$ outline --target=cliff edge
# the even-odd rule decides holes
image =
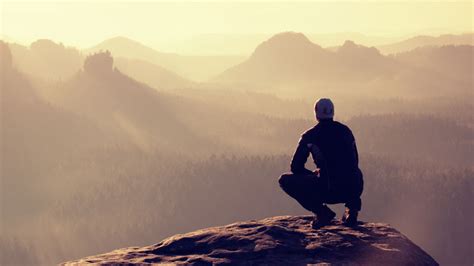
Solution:
[[[145,247],[132,247],[120,249],[107,253],[88,257],[64,263],[64,265],[103,264],[186,264],[205,265],[209,264],[282,265],[328,264],[371,265],[439,265],[433,258],[395,229],[386,224],[378,223],[361,223],[358,227],[351,228],[344,226],[338,222],[317,230],[312,229],[310,225],[312,216],[278,216],[255,221],[238,222],[224,226],[208,228],[184,234],[176,235],[166,239],[157,244]]]

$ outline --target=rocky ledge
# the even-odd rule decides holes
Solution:
[[[188,264],[201,265],[216,264],[261,265],[304,265],[308,264],[363,265],[438,265],[434,259],[402,234],[387,224],[377,223],[362,223],[358,226],[351,228],[344,226],[338,222],[317,230],[312,229],[310,225],[312,216],[279,216],[256,221],[239,222],[224,226],[208,228],[184,234],[176,235],[166,239],[157,244],[145,247],[133,247],[120,249],[107,253],[88,257],[64,263],[63,265],[101,264],[105,265],[130,264]]]

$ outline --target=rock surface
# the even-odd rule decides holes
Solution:
[[[254,220],[199,230],[185,234],[176,235],[166,239],[157,244],[145,247],[133,247],[116,250],[111,252],[64,263],[63,265],[104,264],[187,264],[204,265],[208,264],[269,265],[304,265],[308,264],[365,265],[439,265],[433,258],[399,232],[386,224],[376,223],[362,223],[354,228],[345,227],[338,222],[317,230],[312,229],[310,225],[312,216],[279,216],[256,221]]]

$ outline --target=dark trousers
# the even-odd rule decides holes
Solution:
[[[323,204],[328,203],[328,204],[345,203],[345,206],[350,209],[359,211],[361,208],[361,201],[360,197],[362,190],[361,188],[347,187],[329,187],[326,179],[318,177],[315,175],[299,175],[291,173],[284,173],[279,179],[279,183],[282,189],[290,196],[296,200],[306,209],[316,214],[323,210]]]

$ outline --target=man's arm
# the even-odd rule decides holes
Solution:
[[[296,150],[293,156],[293,158],[291,162],[291,171],[295,174],[313,174],[313,172],[305,168],[305,164],[310,153],[310,149],[306,140],[305,139],[305,135],[303,135],[300,139]]]

